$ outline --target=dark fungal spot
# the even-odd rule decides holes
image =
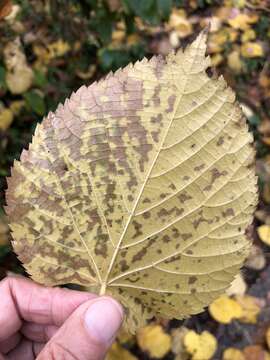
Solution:
[[[168,235],[164,235],[162,238],[162,241],[165,243],[169,243],[170,241],[170,237]]]
[[[151,214],[148,210],[146,213],[145,211],[142,215],[144,219],[149,219],[151,216]]]
[[[188,282],[188,284],[193,284],[194,283],[198,280],[196,276],[190,276]]]
[[[192,250],[187,250],[186,253],[190,255],[194,253],[193,252]]]
[[[204,169],[205,165],[206,164],[201,164],[201,165],[194,167],[194,171],[198,172],[199,171],[203,169]]]
[[[169,113],[173,111],[174,105],[176,99],[176,95],[170,95],[170,97],[168,99],[168,108],[164,111],[167,113]]]
[[[129,269],[129,265],[128,267],[126,260],[122,260],[119,262],[120,268],[120,270],[123,272],[128,270]]]
[[[219,138],[217,142],[217,146],[221,146],[224,142],[224,137],[222,136],[220,137]]]

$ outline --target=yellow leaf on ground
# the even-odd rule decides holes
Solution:
[[[266,342],[269,350],[270,348],[270,327],[269,327],[266,332]]]
[[[262,45],[258,43],[254,42],[245,42],[241,47],[241,55],[244,57],[249,58],[260,57],[264,55],[264,51]]]
[[[170,30],[174,30],[176,31],[179,38],[183,38],[191,34],[192,32],[192,25],[188,19],[187,20],[185,12],[181,9],[173,9],[173,10],[169,19],[168,23],[168,27]]]
[[[61,39],[58,40],[48,45],[48,48],[50,55],[51,58],[60,57],[66,54],[71,48],[69,44],[65,41]]]
[[[120,360],[118,359],[125,360],[137,360],[139,359],[126,349],[122,347],[122,346],[115,342],[112,346],[107,355],[106,356],[105,360]]]
[[[159,325],[149,325],[138,330],[137,337],[138,344],[142,351],[146,351],[152,357],[160,359],[167,354],[170,350],[172,342],[171,338],[168,334],[164,332],[163,328]]]
[[[245,347],[243,351],[245,358],[245,360],[270,360],[270,354],[261,347],[263,346],[257,345],[252,345]]]
[[[241,350],[234,348],[228,348],[224,351],[223,355],[222,360],[245,360],[245,357]]]
[[[228,20],[229,25],[235,29],[246,30],[249,28],[250,24],[254,23],[258,21],[258,16],[256,15],[250,15],[242,13],[239,13],[235,16],[234,16]]]
[[[262,225],[258,227],[257,230],[260,240],[261,240],[266,244],[270,246],[270,226],[268,225]]]
[[[233,319],[237,319],[241,317],[243,315],[243,311],[241,306],[234,300],[225,295],[223,295],[211,303],[209,307],[209,311],[212,317],[217,321],[224,324],[229,324]]]
[[[217,66],[222,63],[222,62],[224,59],[224,58],[221,54],[217,53],[218,54],[214,54],[211,58],[211,65],[213,66]]]
[[[256,39],[256,32],[252,29],[247,29],[241,36],[241,41],[244,42],[245,42]]]
[[[16,100],[10,103],[9,108],[15,116],[19,115],[21,111],[24,107],[25,105],[25,101],[23,100]]]
[[[4,56],[4,60],[7,68],[6,81],[7,86],[11,93],[15,94],[19,94],[23,93],[28,90],[31,86],[33,81],[34,75],[32,69],[27,64],[25,55],[22,49],[21,44],[19,39],[9,42],[5,47],[3,52]]]
[[[244,323],[256,324],[257,320],[257,317],[260,312],[261,309],[258,303],[256,298],[248,295],[244,295],[242,296],[238,295],[237,297],[236,295],[236,300],[240,305],[242,308],[243,313],[239,320],[240,321]]]
[[[10,109],[3,107],[1,108],[0,106],[0,130],[4,131],[8,129],[10,126],[12,122],[14,117],[12,111]]]
[[[236,73],[240,73],[243,67],[243,64],[241,60],[239,51],[235,50],[228,55],[228,65],[230,69],[231,69]]]
[[[191,330],[185,335],[184,340],[184,344],[186,348],[188,353],[192,355],[192,360],[206,360],[211,359],[215,352],[217,348],[217,341],[215,337],[210,333],[208,331],[204,331],[200,334],[197,334],[195,331]]]

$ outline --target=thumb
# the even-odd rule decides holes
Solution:
[[[56,359],[75,360],[100,360],[104,358],[107,351],[114,340],[116,334],[122,323],[123,317],[123,311],[121,306],[113,299],[109,297],[100,297],[82,304],[67,320],[59,330],[46,345],[36,360],[51,360]]]

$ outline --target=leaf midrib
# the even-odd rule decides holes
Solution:
[[[170,129],[180,102],[181,102],[187,83],[189,76],[189,72],[184,74],[186,76],[185,83],[182,89],[182,93],[180,94],[175,106],[172,116],[159,147],[159,149],[156,154],[146,176],[133,207],[128,218],[125,226],[117,245],[113,254],[112,259],[105,277],[101,288],[100,295],[103,295],[106,291],[109,276],[113,267],[114,263],[119,251],[122,242],[126,234],[126,232],[134,215],[146,184],[148,181],[151,173],[155,165],[159,155],[168,135],[169,129]],[[190,70],[193,67],[196,56],[194,54],[192,62],[190,66]],[[201,44],[202,38],[201,36],[197,49]],[[170,66],[166,62],[167,69],[171,70]],[[174,79],[173,73],[171,79]]]

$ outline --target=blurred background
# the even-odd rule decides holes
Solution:
[[[24,273],[11,249],[9,232],[4,212],[6,180],[14,159],[18,159],[22,149],[27,148],[36,125],[50,110],[54,111],[57,105],[83,84],[89,84],[106,74],[137,60],[157,54],[166,55],[171,51],[187,44],[210,22],[211,26],[208,49],[214,68],[210,71],[223,75],[229,84],[235,91],[254,135],[257,157],[256,165],[260,192],[260,201],[253,225],[248,234],[253,240],[252,252],[243,270],[226,296],[207,311],[183,322],[177,321],[170,322],[159,319],[133,337],[121,334],[109,356],[110,359],[125,359],[129,360],[158,358],[162,359],[195,360],[221,359],[226,360],[270,360],[270,307],[270,143],[270,0],[68,0],[0,0],[0,280],[9,272]]]

